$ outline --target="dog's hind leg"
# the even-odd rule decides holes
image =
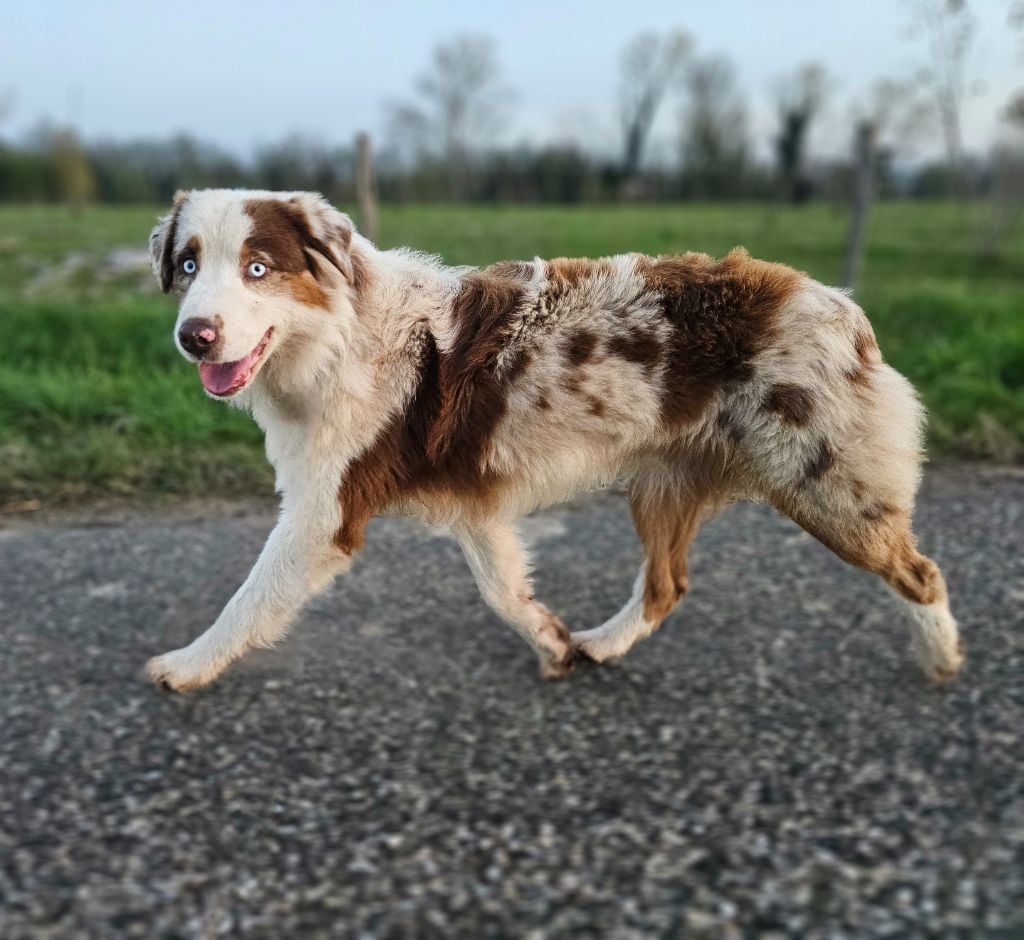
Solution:
[[[935,562],[918,552],[910,524],[910,509],[873,498],[870,493],[858,492],[857,505],[847,505],[833,496],[833,504],[825,511],[820,499],[799,491],[772,499],[776,506],[845,561],[880,576],[905,603],[911,618],[913,652],[922,670],[931,681],[941,683],[952,679],[962,667],[964,657],[957,624],[950,610],[945,580]]]
[[[931,680],[944,683],[958,673],[964,659],[958,627],[950,609],[945,580],[936,564],[918,552],[910,523],[920,478],[922,411],[909,382],[879,360],[872,341],[862,340],[868,349],[859,368],[841,378],[841,384],[810,399],[812,418],[783,438],[778,432],[764,438],[759,457],[763,490],[772,504],[847,562],[880,576],[904,601],[912,623],[912,645],[920,667]]]
[[[461,546],[482,595],[487,604],[525,640],[538,655],[542,675],[546,677],[561,677],[570,671],[573,659],[573,653],[568,631],[560,619],[534,598],[526,553],[513,526],[503,522],[490,521],[481,525],[461,524],[453,526],[453,531]]]
[[[635,483],[630,492],[630,510],[644,549],[645,560],[634,586],[633,595],[620,612],[599,627],[572,634],[574,648],[590,658],[601,661],[622,656],[637,642],[649,636],[669,614],[689,589],[688,551],[706,511],[705,503],[695,498],[686,500],[670,490],[664,480],[653,479]]]

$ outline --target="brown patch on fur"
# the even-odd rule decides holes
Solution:
[[[484,269],[487,274],[503,278],[528,282],[534,277],[534,266],[532,262],[518,261],[501,261],[493,264]]]
[[[563,348],[569,367],[578,368],[593,358],[598,340],[596,334],[584,329],[578,329],[567,336],[563,344]]]
[[[489,414],[475,421],[473,412],[467,417],[468,427],[452,428],[453,413],[447,412],[443,393],[444,372],[452,373],[452,366],[445,370],[432,335],[423,340],[418,387],[404,409],[393,417],[371,446],[347,467],[339,489],[341,524],[334,538],[335,547],[349,555],[362,548],[367,522],[397,501],[406,498],[427,498],[440,493],[477,499],[486,505],[501,482],[495,474],[482,468],[480,457],[485,438],[472,436],[492,418]],[[455,446],[433,450],[432,445],[439,440],[439,425],[443,424],[443,432],[454,435]]]
[[[398,500],[461,497],[489,503],[501,481],[484,466],[492,434],[507,408],[507,392],[511,379],[529,364],[530,353],[524,350],[501,375],[498,370],[498,358],[508,342],[514,317],[523,297],[523,284],[485,270],[464,275],[460,292],[453,302],[452,321],[456,334],[450,350],[441,357],[432,336],[425,338],[418,387],[411,401],[394,417],[372,446],[347,469],[339,491],[342,521],[334,543],[348,554],[360,548],[368,520]]]
[[[173,253],[170,261],[172,268],[171,279],[171,289],[176,293],[183,293],[190,284],[195,275],[188,275],[181,269],[184,262],[190,258],[194,259],[197,264],[197,271],[201,264],[201,241],[198,236],[191,236],[179,253]]]
[[[854,348],[858,361],[856,365],[846,373],[847,379],[852,383],[863,388],[870,385],[872,371],[877,363],[881,361],[879,350],[874,336],[866,330],[860,329],[854,337]]]
[[[536,403],[537,407],[543,410],[550,410],[551,406],[546,394],[542,392],[537,396]]]
[[[289,291],[292,297],[298,302],[308,306],[321,308],[326,310],[330,309],[330,301],[328,296],[317,281],[309,273],[297,276],[286,275],[285,279]]]
[[[839,518],[812,510],[798,497],[788,494],[779,494],[772,500],[773,504],[848,563],[881,576],[904,597],[914,603],[933,604],[946,598],[945,582],[936,564],[918,552],[915,545],[908,513],[886,504],[884,513],[879,518],[867,518],[860,514]]]
[[[247,200],[245,210],[253,222],[253,230],[243,245],[241,262],[244,266],[252,255],[265,258],[268,265],[276,272],[297,275],[307,272],[314,275],[318,270],[318,265],[312,255],[316,248],[311,244],[307,244],[307,239],[312,239],[309,222],[301,208],[276,198]],[[324,251],[329,258],[330,252],[323,246]]]
[[[861,364],[866,367],[875,363],[878,359],[878,349],[877,342],[872,334],[864,330],[859,330],[855,338],[854,343],[855,351]]]
[[[895,589],[912,602],[924,605],[937,603],[946,597],[945,585],[937,565],[930,559],[918,554],[912,544],[902,544],[897,553],[888,579]]]
[[[546,262],[545,268],[549,291],[559,294],[567,290],[578,287],[583,283],[600,275],[612,273],[614,269],[609,259],[566,258],[556,258]]]
[[[569,631],[562,620],[544,605],[530,598],[529,602],[533,603],[542,612],[543,620],[540,632],[547,636],[551,646],[555,648],[561,646],[564,650],[558,658],[554,658],[556,654],[552,651],[547,652],[548,658],[542,665],[542,675],[546,678],[552,678],[563,677],[572,671],[576,656]]]
[[[474,476],[497,423],[505,413],[508,377],[498,376],[497,360],[510,338],[513,320],[524,297],[524,288],[521,283],[506,277],[496,276],[485,270],[464,275],[462,286],[452,305],[452,322],[457,334],[450,350],[442,359],[440,365],[441,400],[438,418],[431,431],[427,452],[432,460],[440,461],[448,454],[461,454],[461,476]]]
[[[510,385],[514,383],[529,367],[532,362],[533,356],[532,352],[528,349],[524,349],[515,355],[511,362],[505,369],[505,380]]]
[[[194,235],[189,238],[183,250],[177,259],[179,264],[188,256],[196,260],[198,266],[201,261],[202,247],[200,238]]]
[[[179,218],[184,199],[179,200],[176,195],[174,204],[161,251],[160,282],[163,293],[169,293],[174,285],[177,268],[177,257],[174,250]]]
[[[821,441],[814,457],[809,460],[804,470],[805,477],[809,480],[817,480],[824,476],[835,464],[835,454],[827,441]]]
[[[259,282],[287,290],[296,301],[314,307],[330,309],[329,297],[323,288],[325,262],[334,267],[351,283],[356,282],[354,261],[348,254],[352,234],[341,226],[333,233],[338,242],[343,258],[325,242],[314,234],[305,209],[299,202],[269,198],[247,200],[245,210],[253,221],[253,231],[244,243],[240,263],[244,268],[254,256],[267,262],[269,271]],[[361,262],[361,275],[365,281],[366,266]]]
[[[785,302],[799,290],[804,276],[789,267],[751,259],[745,250],[735,249],[719,262],[697,252],[654,259],[639,257],[634,270],[660,298],[662,312],[674,331],[668,345],[662,406],[663,419],[672,424],[688,423],[698,418],[719,389],[749,380],[753,373],[752,359],[774,338],[776,316]]]
[[[560,384],[567,393],[574,394],[579,394],[582,389],[583,376],[579,374],[569,374],[563,378]]]
[[[605,403],[593,395],[588,395],[587,397],[589,413],[596,417],[600,417],[604,415],[605,411]]]
[[[630,493],[630,508],[634,523],[643,544],[646,560],[644,594],[644,619],[650,623],[659,624],[689,590],[687,551],[699,527],[701,507],[697,505],[682,509],[671,501],[658,496],[656,491],[637,489]]]
[[[801,427],[807,424],[810,419],[813,409],[813,397],[810,391],[799,386],[791,384],[775,384],[769,391],[764,404],[765,409],[776,415],[785,423]]]
[[[349,252],[349,259],[351,263],[352,271],[352,285],[354,290],[357,295],[361,295],[365,293],[369,285],[371,277],[368,264],[366,259],[361,252],[353,248]]]
[[[716,419],[716,426],[720,432],[726,435],[733,444],[737,444],[741,442],[745,435],[744,429],[738,424],[735,418],[730,412],[724,410],[720,411]]]
[[[638,329],[630,333],[617,335],[611,338],[608,343],[609,352],[625,360],[639,365],[649,374],[662,360],[664,353],[663,347],[654,333],[648,330]]]
[[[896,514],[900,511],[894,506],[885,502],[878,502],[870,506],[866,507],[861,510],[862,517],[871,521],[878,521],[883,519],[887,516]]]

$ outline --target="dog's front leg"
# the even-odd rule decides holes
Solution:
[[[530,644],[539,657],[542,676],[559,678],[570,671],[574,655],[567,629],[560,619],[534,598],[525,551],[512,525],[505,522],[489,521],[482,524],[462,524],[453,526],[453,531],[461,546],[483,597],[491,608]]]
[[[147,663],[146,672],[153,681],[174,691],[183,692],[194,690],[212,681],[232,662],[253,647],[269,647],[282,637],[304,602],[311,596],[328,585],[335,575],[348,569],[352,557],[342,554],[332,545],[328,534],[317,527],[308,527],[301,518],[288,519],[286,515],[271,533],[253,569],[212,626],[186,647],[153,658]]]

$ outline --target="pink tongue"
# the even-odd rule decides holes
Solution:
[[[244,358],[235,362],[223,363],[212,363],[200,362],[199,367],[199,373],[201,381],[206,390],[213,394],[222,395],[244,384],[248,376],[249,370],[258,357],[260,346]]]

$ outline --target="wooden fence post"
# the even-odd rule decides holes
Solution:
[[[359,220],[359,231],[372,242],[377,240],[377,203],[372,164],[371,142],[368,134],[360,132],[356,139],[356,158],[355,181]]]
[[[855,288],[860,272],[865,246],[867,225],[874,189],[875,128],[871,121],[858,121],[855,138],[854,193],[844,264],[843,285],[850,290]]]

